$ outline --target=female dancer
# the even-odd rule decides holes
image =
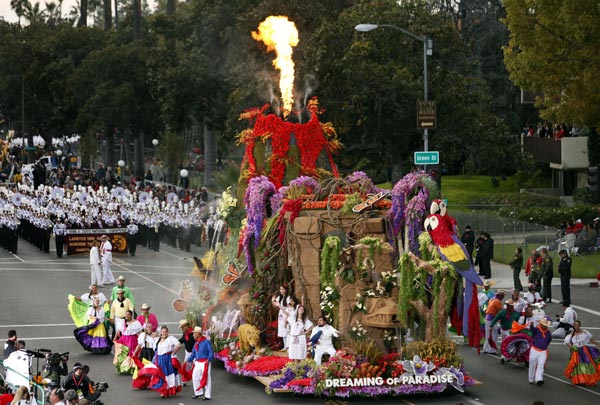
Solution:
[[[160,393],[161,398],[176,395],[182,388],[182,382],[180,372],[181,366],[177,358],[176,354],[180,347],[180,342],[173,336],[169,335],[169,331],[167,326],[162,326],[161,331],[161,336],[156,345],[156,349],[153,362],[139,370],[138,376],[148,376],[152,379],[149,388]]]
[[[600,345],[587,330],[581,328],[581,322],[578,320],[574,322],[574,328],[572,332],[566,336],[564,341],[571,351],[571,355],[570,360],[564,372],[564,376],[571,379],[572,383],[576,385],[580,385],[595,386],[600,379]]]
[[[273,306],[279,309],[278,318],[278,330],[277,335],[282,338],[283,342],[283,350],[288,349],[287,340],[288,331],[286,327],[286,314],[285,310],[289,303],[290,297],[287,284],[283,284],[279,290],[279,294],[272,297],[272,302]]]
[[[74,335],[76,339],[82,346],[86,350],[96,354],[108,354],[111,350],[111,343],[108,338],[106,329],[104,324],[105,316],[105,312],[101,305],[100,299],[94,298],[91,305],[88,309],[86,316],[88,320],[88,324],[74,330]]]
[[[311,321],[306,318],[306,312],[303,305],[297,305],[297,316],[292,320],[288,319],[288,323],[290,327],[289,338],[290,336],[289,349],[289,353],[288,357],[292,360],[305,360],[307,352],[306,337],[306,333],[312,328],[313,324]]]
[[[146,389],[150,386],[151,378],[147,376],[140,376],[139,371],[141,369],[146,365],[151,363],[154,357],[156,345],[159,339],[158,333],[153,330],[153,325],[150,323],[145,323],[144,330],[138,337],[138,343],[133,355],[133,358],[139,373],[134,373],[132,384],[132,388],[142,389]]]
[[[117,329],[114,342],[120,344],[120,346],[115,346],[115,358],[114,363],[119,374],[132,374],[135,370],[135,364],[132,358],[134,351],[137,346],[137,336],[143,329],[139,321],[133,319],[133,313],[131,310],[127,310],[125,314],[125,319],[121,326]]]

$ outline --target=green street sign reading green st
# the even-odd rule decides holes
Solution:
[[[439,151],[427,151],[425,152],[414,152],[414,165],[430,165],[439,164]]]

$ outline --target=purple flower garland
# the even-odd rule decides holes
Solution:
[[[276,193],[275,185],[265,176],[258,176],[250,180],[245,195],[244,202],[247,215],[247,223],[244,232],[244,249],[247,261],[249,274],[253,274],[254,266],[252,262],[251,251],[251,240],[254,236],[254,247],[258,247],[260,240],[260,235],[262,231],[265,218],[267,214],[267,203],[272,195]]]
[[[383,190],[375,185],[365,172],[361,171],[355,171],[347,177],[346,181],[360,192],[371,194],[377,194]]]
[[[406,174],[402,179],[397,182],[392,191],[392,204],[391,213],[393,230],[396,235],[400,233],[402,224],[405,223],[408,229],[408,237],[410,245],[410,250],[414,252],[418,252],[418,234],[421,229],[421,220],[427,209],[427,204],[429,197],[429,190],[422,184],[421,179],[429,174],[423,171],[417,171]]]

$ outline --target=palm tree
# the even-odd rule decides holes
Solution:
[[[59,23],[62,19],[62,4],[64,0],[58,0],[57,2],[53,1],[45,2],[47,18],[48,23],[52,25]]]
[[[32,5],[29,1],[25,1],[24,8],[24,12],[23,17],[30,23],[39,21],[43,21],[45,16],[45,12],[40,8],[40,3],[38,2]]]
[[[21,17],[24,16],[25,8],[25,3],[28,3],[28,0],[11,0],[10,4],[12,9],[18,17],[18,22],[20,26],[20,23]]]

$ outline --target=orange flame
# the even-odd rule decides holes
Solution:
[[[294,22],[290,21],[287,16],[269,16],[258,26],[258,32],[252,32],[252,37],[257,41],[262,41],[267,47],[268,52],[275,50],[277,56],[273,62],[276,69],[280,70],[280,79],[279,84],[282,97],[284,117],[291,113],[293,102],[293,89],[295,69],[294,68],[294,63],[292,59],[293,49],[299,42],[298,33]]]

